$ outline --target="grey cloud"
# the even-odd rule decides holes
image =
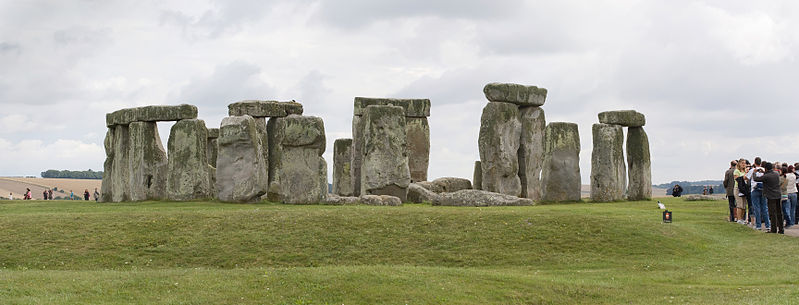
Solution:
[[[257,78],[261,73],[261,68],[253,64],[238,61],[216,67],[213,73],[206,77],[196,78],[182,88],[175,98],[175,103],[187,103],[202,106],[207,106],[211,109],[216,109],[221,112],[227,112],[227,105],[240,100],[251,99],[268,99],[274,96],[275,90],[268,84]]]
[[[246,1],[212,1],[214,8],[206,11],[198,16],[191,16],[179,11],[169,10],[162,11],[160,17],[160,24],[177,26],[182,29],[184,36],[190,39],[211,38],[216,38],[223,34],[239,29],[242,24],[264,18],[271,12],[274,5],[281,1],[270,1],[248,0]]]
[[[96,46],[113,42],[112,32],[109,28],[95,29],[83,27],[71,27],[71,28],[59,30],[53,33],[53,38],[57,45],[89,45]]]
[[[521,1],[515,0],[497,0],[489,2],[474,0],[461,0],[437,1],[415,0],[388,0],[382,1],[360,0],[342,0],[338,1],[319,1],[319,7],[317,13],[320,19],[326,23],[344,28],[356,28],[380,20],[408,17],[427,17],[431,16],[445,18],[486,19],[495,19],[503,17],[521,6]]]
[[[0,54],[5,54],[3,53],[12,54],[20,55],[22,47],[19,44],[6,42],[0,42]]]
[[[455,69],[444,73],[439,77],[424,76],[412,82],[407,86],[392,94],[392,97],[403,98],[429,98],[434,106],[439,105],[458,104],[476,100],[485,100],[482,90],[484,85],[497,80],[490,77],[494,73],[479,69]]]

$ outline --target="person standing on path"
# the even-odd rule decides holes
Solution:
[[[782,209],[781,206],[780,178],[778,173],[774,169],[774,165],[766,161],[763,165],[765,172],[763,176],[755,176],[753,181],[763,182],[763,192],[767,200],[767,203],[770,211],[769,216],[771,224],[770,231],[767,233],[775,233],[784,234]]]
[[[726,171],[724,176],[723,185],[726,191],[726,195],[728,200],[729,209],[729,213],[730,222],[736,222],[735,213],[735,207],[736,209],[734,186],[735,181],[734,178],[734,172],[737,165],[737,160],[730,161],[730,168]]]

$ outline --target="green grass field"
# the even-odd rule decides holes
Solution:
[[[88,303],[167,304],[614,304],[791,304],[799,303],[799,239],[773,234],[764,234],[726,221],[726,202],[686,202],[668,197],[664,202],[674,213],[674,223],[663,224],[655,202],[633,202],[480,208],[407,205],[400,207],[344,206],[297,206],[273,204],[225,204],[209,202],[153,202],[110,204],[73,201],[29,202],[0,200],[0,304],[84,304]]]

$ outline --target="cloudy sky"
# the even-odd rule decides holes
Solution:
[[[581,168],[584,184],[590,180],[591,124],[596,123],[598,111],[634,108],[646,115],[652,155],[652,176],[654,184],[678,180],[721,179],[729,159],[759,155],[770,160],[799,161],[799,134],[797,130],[799,67],[796,56],[799,47],[799,1],[680,0],[486,1],[357,0],[151,1],[22,1],[0,0],[0,175],[37,175],[46,169],[103,170],[104,114],[121,108],[155,104],[195,104],[208,125],[218,127],[229,103],[245,99],[296,100],[304,104],[306,114],[324,118],[329,145],[325,156],[330,164],[334,138],[350,137],[353,97],[360,96],[432,99],[430,177],[455,176],[471,178],[474,161],[479,159],[477,144],[480,114],[486,102],[481,89],[488,82],[514,82],[547,88],[546,121],[566,121],[579,123],[582,147]],[[164,138],[171,124],[159,123]]]

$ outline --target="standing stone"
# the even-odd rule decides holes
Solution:
[[[597,202],[606,202],[623,200],[626,186],[626,166],[624,161],[623,144],[624,138],[622,126],[618,125],[604,124],[600,123],[592,125],[593,145],[591,171],[591,200]]]
[[[361,175],[361,189],[362,195],[388,195],[396,197],[403,201],[407,199],[407,189],[410,182],[405,127],[406,122],[403,107],[391,106],[373,106],[365,107],[361,121],[363,133]]]
[[[542,201],[579,201],[581,193],[581,180],[579,162],[580,142],[578,128],[577,124],[564,122],[553,122],[548,124],[545,130],[545,141],[544,160],[542,168]]]
[[[166,192],[168,163],[166,150],[165,151],[155,122],[132,122],[129,126],[129,146],[130,200],[134,201],[151,200],[159,200],[166,199]]]
[[[219,147],[216,174],[216,183],[217,197],[220,201],[231,202],[252,202],[259,201],[261,196],[267,193],[268,181],[267,161],[263,157],[263,145],[256,126],[255,119],[247,115],[242,116],[230,116],[222,119],[218,141]]]
[[[254,117],[254,121],[256,126],[256,130],[262,144],[262,150],[263,158],[266,162],[265,170],[268,176],[270,174],[269,167],[270,169],[269,156],[269,142],[267,121],[265,118],[259,117]]]
[[[113,147],[113,156],[111,184],[111,202],[119,202],[128,201],[131,199],[130,192],[130,184],[129,151],[130,144],[129,129],[128,125],[118,125],[114,127],[114,136],[112,141]]]
[[[321,157],[325,150],[325,137],[324,124],[321,118],[312,116],[289,115],[281,118],[270,118],[267,126],[269,138],[269,179],[268,200],[294,204],[312,204],[324,202],[328,189],[321,187],[323,175],[326,183],[326,163]]]
[[[204,120],[192,119],[180,120],[172,126],[168,143],[168,167],[167,196],[170,200],[181,201],[200,199],[206,199],[212,197],[211,174],[207,159],[207,131]]]
[[[319,184],[322,201],[317,202],[321,203],[325,201],[330,191],[331,186],[329,184],[327,178],[327,163],[324,158],[320,156],[318,161],[319,169]]]
[[[629,127],[626,144],[629,179],[629,185],[627,191],[627,200],[650,200],[652,195],[651,180],[651,166],[649,144],[647,135],[642,127]]]
[[[218,152],[218,146],[219,128],[208,128],[207,156],[209,163],[212,167],[216,167],[217,158]]]
[[[473,188],[477,190],[482,190],[482,172],[481,161],[475,161],[473,177]]]
[[[481,118],[481,124],[478,143],[482,169],[482,190],[516,196],[521,196],[521,185],[519,175],[518,153],[520,144],[521,126],[518,107],[514,104],[498,102],[490,102],[484,107]]]
[[[351,166],[351,178],[353,186],[353,196],[361,196],[361,167],[363,156],[362,152],[363,148],[363,139],[361,121],[361,116],[353,116],[352,125],[352,137],[353,135]]]
[[[336,139],[334,143],[333,162],[333,193],[342,196],[353,196],[353,189],[351,168],[352,152],[352,139]]]
[[[102,182],[101,187],[101,202],[112,202],[112,191],[111,193],[112,186],[114,149],[113,151],[114,126],[109,127],[104,140],[104,147],[106,154],[106,159],[104,163],[104,173]]]
[[[541,193],[540,174],[543,161],[544,149],[544,131],[546,126],[544,109],[537,107],[522,107],[519,111],[520,120],[522,125],[520,143],[519,156],[519,174],[522,192],[521,197],[530,199],[537,201],[541,199]]]
[[[426,181],[428,177],[429,158],[430,148],[430,128],[426,117],[406,117],[406,133],[408,152],[408,163],[412,182]]]

